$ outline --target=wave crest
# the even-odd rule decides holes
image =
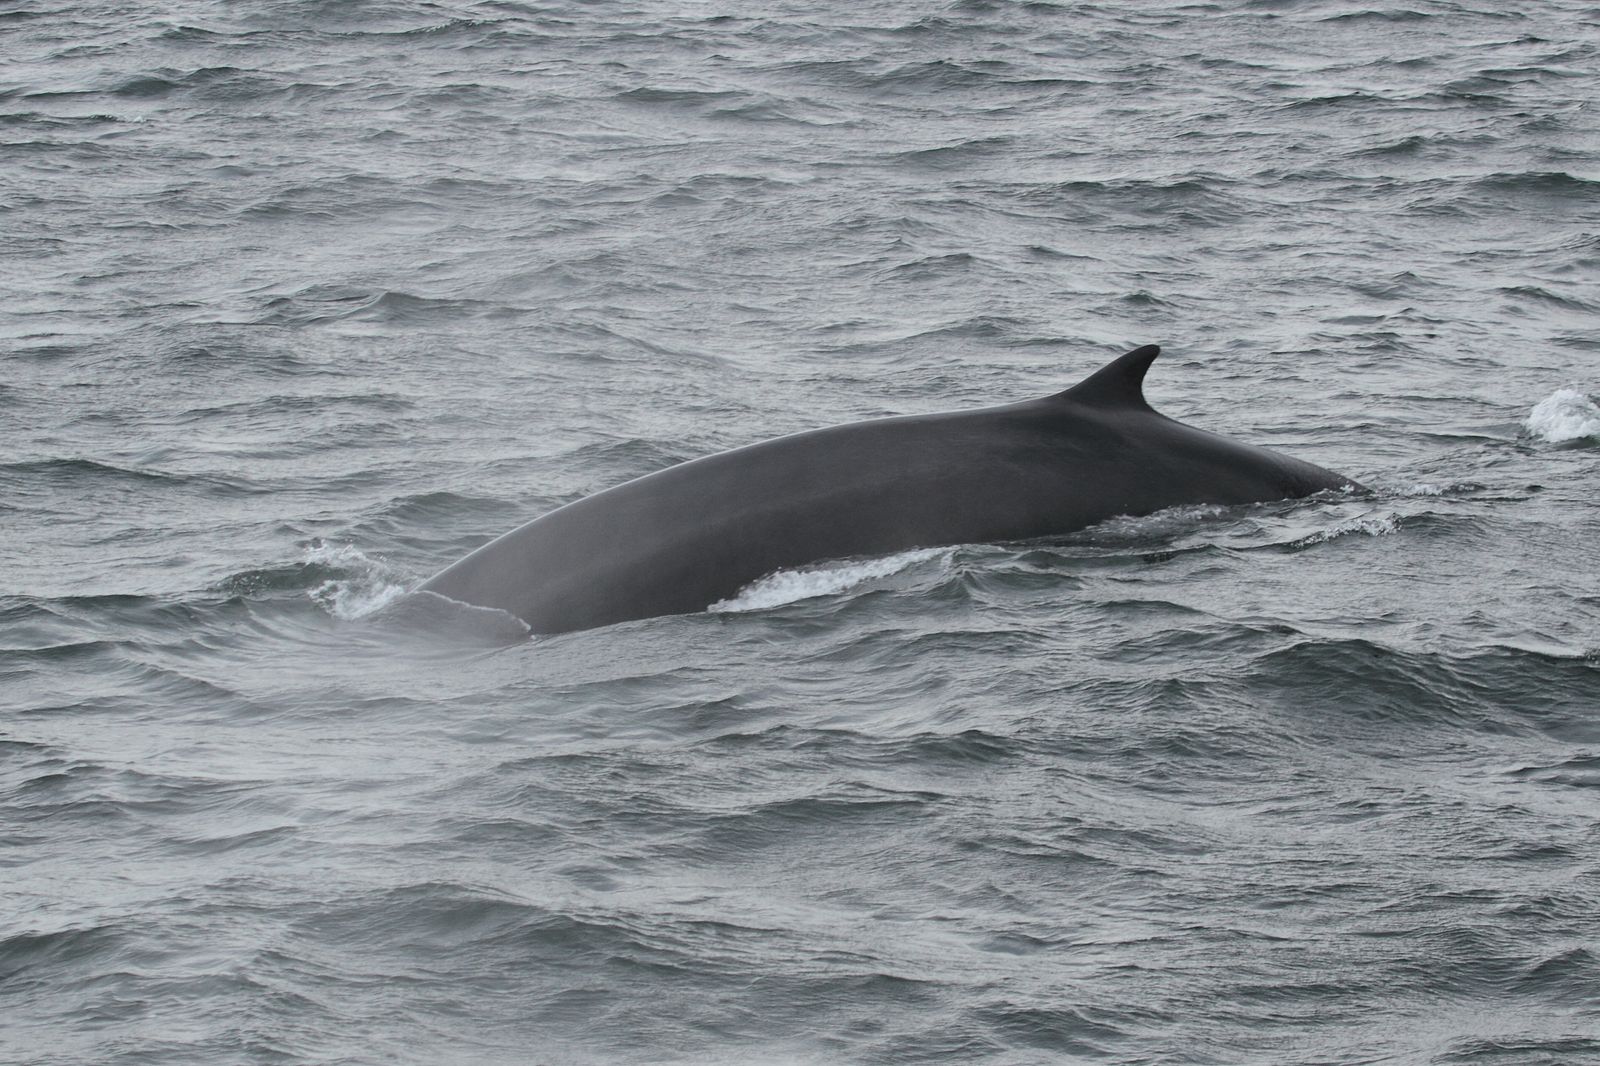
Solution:
[[[1600,408],[1585,394],[1575,389],[1565,388],[1558,390],[1535,405],[1523,425],[1530,434],[1550,443],[1564,443],[1587,439],[1600,440]]]

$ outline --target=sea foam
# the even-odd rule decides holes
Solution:
[[[385,562],[368,556],[353,545],[336,545],[318,541],[305,548],[305,562],[335,571],[338,575],[322,582],[308,592],[312,599],[337,618],[348,620],[363,618],[393,602],[406,591],[407,585]]]
[[[1600,408],[1586,395],[1578,390],[1564,388],[1558,390],[1534,406],[1524,424],[1530,434],[1550,443],[1561,443],[1588,438],[1600,440]]]
[[[844,561],[775,572],[753,582],[731,598],[712,604],[707,610],[718,612],[742,612],[772,608],[805,599],[835,594],[867,581],[890,576],[922,561],[949,554],[951,548],[934,548],[913,550],[875,559]]]

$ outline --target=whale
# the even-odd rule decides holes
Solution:
[[[1139,517],[1181,505],[1242,505],[1362,488],[1351,479],[1301,460],[1178,422],[1153,410],[1143,395],[1143,380],[1161,348],[1147,344],[1128,352],[1063,392],[1040,398],[968,410],[878,418],[786,435],[673,465],[559,507],[477,548],[420,585],[418,591],[515,615],[535,634],[566,633],[640,619],[696,612],[728,599],[767,574],[829,560],[888,555],[915,549],[1028,541],[1068,534],[1119,516]]]

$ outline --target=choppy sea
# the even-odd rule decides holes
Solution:
[[[1600,13],[1580,0],[1214,0],[1210,2],[550,2],[5,0],[0,7],[0,1053],[4,1064],[1600,1063]],[[1349,474],[1371,494],[1118,521],[1046,544],[975,545],[776,575],[722,610],[533,640],[502,620],[419,618],[404,591],[483,542],[559,504],[676,462],[792,430],[1043,396],[1144,342],[1165,346],[1146,391],[1165,414]]]

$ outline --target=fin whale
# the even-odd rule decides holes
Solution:
[[[512,613],[539,635],[575,631],[636,619],[699,611],[772,572],[827,560],[957,544],[1018,541],[1072,532],[1116,516],[1139,516],[1177,505],[1262,503],[1359,485],[1318,466],[1183,424],[1156,412],[1143,398],[1143,378],[1161,349],[1147,344],[1116,359],[1072,388],[1039,399],[972,410],[877,419],[788,435],[678,464],[567,504],[484,545],[423,583],[418,590]]]

